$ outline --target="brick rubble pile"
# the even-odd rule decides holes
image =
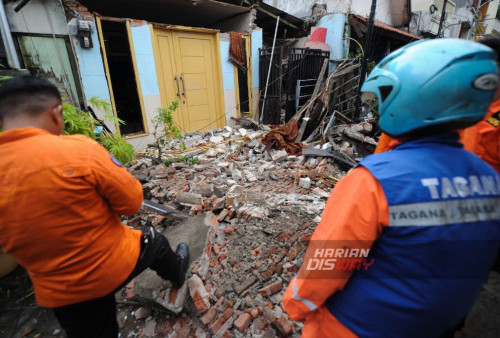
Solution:
[[[266,131],[227,127],[203,133],[187,134],[183,139],[170,141],[166,146],[166,154],[193,148],[199,149],[188,153],[177,154],[170,167],[145,157],[129,169],[143,184],[145,198],[189,216],[205,214],[209,229],[207,245],[201,257],[192,264],[185,285],[178,290],[167,288],[154,291],[156,306],[167,312],[155,311],[156,315],[137,315],[137,311],[144,312],[146,308],[142,307],[135,311],[135,318],[148,319],[128,335],[180,337],[213,337],[286,336],[301,334],[302,323],[291,321],[283,310],[280,301],[289,282],[298,270],[309,239],[320,218],[328,196],[336,181],[346,172],[333,158],[319,157],[289,156],[285,151],[268,148],[259,141]],[[329,147],[321,146],[316,147],[342,149],[349,156],[357,155],[356,144],[368,137],[359,132],[369,128],[356,126],[337,129],[338,133]],[[175,226],[181,220],[177,215],[159,215],[146,209],[124,221],[130,226],[152,225],[158,229],[168,226]],[[129,290],[128,297],[133,299],[135,293]],[[360,140],[352,139],[354,133]],[[176,162],[180,157],[183,162]]]

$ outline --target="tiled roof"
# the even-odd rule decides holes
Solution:
[[[422,37],[415,35],[410,33],[379,22],[375,21],[374,25],[379,28],[382,29],[394,32],[416,40],[422,39]],[[368,22],[368,19],[364,17],[359,15],[353,14],[353,16],[362,21],[366,23]]]

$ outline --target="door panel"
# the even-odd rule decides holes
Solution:
[[[178,99],[180,103],[178,113],[175,117],[184,131],[196,131],[216,128],[224,124],[223,115],[220,111],[219,99],[221,91],[221,86],[217,75],[218,67],[216,60],[216,46],[215,34],[209,33],[196,33],[176,30],[166,31],[155,29],[155,35],[157,39],[157,58],[161,59],[158,75],[163,85],[162,94],[162,105],[168,104],[174,99]],[[177,88],[176,75],[178,79],[180,96],[176,96]]]
[[[174,60],[172,36],[171,32],[162,31],[156,30],[155,33],[158,50],[158,54],[160,55],[160,60],[156,60],[158,72],[161,96],[162,107],[167,107],[174,101],[180,101],[181,94],[180,79],[179,77],[176,82],[176,69]],[[183,120],[182,109],[181,104],[174,114],[174,119],[181,129],[185,131],[185,123]]]
[[[217,93],[217,84],[214,80],[214,70],[217,65],[213,62],[214,44],[214,36],[211,34],[201,34],[182,32],[174,32],[174,44],[176,44],[176,55],[178,59],[177,63],[184,80],[185,102],[183,102],[183,112],[188,122],[190,130],[201,130],[211,129],[217,127],[217,123],[212,123],[217,120],[217,105],[214,98]],[[192,67],[193,64],[197,64],[196,66]]]
[[[203,73],[207,70],[205,70],[205,65],[202,57],[185,57],[184,56],[182,65],[183,69],[188,69],[193,73]]]
[[[194,90],[202,90],[207,89],[207,81],[206,77],[203,73],[201,74],[184,74],[185,85],[188,92]]]

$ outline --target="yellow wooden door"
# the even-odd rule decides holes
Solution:
[[[155,40],[153,44],[155,55],[155,59],[158,77],[158,81],[160,90],[160,94],[162,107],[167,107],[174,101],[179,101],[181,104],[180,80],[176,72],[175,57],[174,52],[172,32],[163,30],[156,29],[154,32],[154,36]],[[178,124],[182,131],[186,131],[184,124],[181,106],[174,114],[174,121]]]
[[[216,34],[182,31],[163,31],[156,29],[155,33],[158,46],[158,55],[160,62],[159,78],[163,85],[161,89],[162,105],[168,104],[175,99],[179,100],[178,114],[174,117],[184,131],[198,131],[216,128],[225,124],[220,102],[221,88],[220,81],[218,77],[219,69],[216,50]]]

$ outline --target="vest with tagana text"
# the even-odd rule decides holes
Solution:
[[[389,206],[389,223],[371,249],[368,258],[375,261],[367,270],[355,271],[343,290],[331,296],[326,302],[327,309],[343,324],[360,337],[438,337],[446,330],[454,327],[469,311],[478,295],[499,252],[500,234],[500,179],[496,171],[475,155],[463,149],[456,134],[433,136],[405,142],[391,151],[366,157],[359,165],[365,167],[381,184]]]

